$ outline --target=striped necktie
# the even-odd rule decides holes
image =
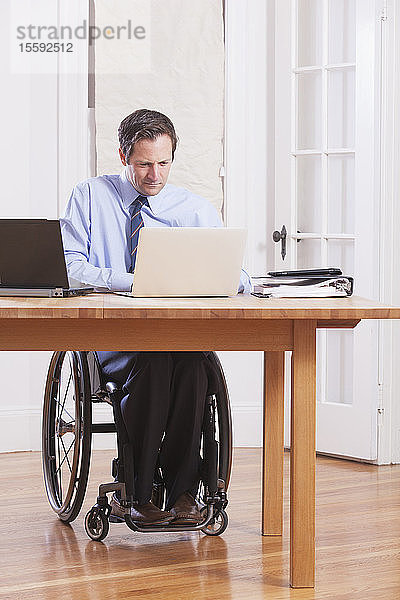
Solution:
[[[139,232],[141,228],[144,224],[143,219],[141,215],[141,209],[143,205],[147,203],[147,198],[143,196],[138,196],[134,202],[130,205],[129,210],[131,218],[131,226],[130,245],[131,263],[130,272],[133,273],[135,264],[138,242]]]

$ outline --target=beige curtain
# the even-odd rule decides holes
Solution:
[[[165,112],[174,122],[180,140],[169,182],[186,188],[207,198],[218,208],[222,207],[223,197],[220,169],[223,163],[224,97],[224,53],[222,0],[203,0],[199,2],[184,0],[141,0],[109,2],[109,0],[95,0],[95,23],[101,27],[123,25],[131,20],[131,32],[136,26],[139,39],[126,39],[127,32],[123,29],[119,40],[100,39],[96,41],[96,88],[97,168],[98,174],[119,172],[121,167],[118,156],[117,128],[122,118],[136,109],[144,107]]]

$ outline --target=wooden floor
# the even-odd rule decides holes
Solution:
[[[288,456],[285,461],[285,529],[283,537],[261,537],[260,532],[260,450],[240,449],[235,452],[233,477],[229,495],[230,526],[221,537],[211,538],[199,533],[181,534],[134,534],[123,524],[111,525],[110,533],[103,544],[87,539],[83,526],[83,515],[95,500],[97,482],[109,480],[110,451],[94,451],[90,485],[83,511],[71,527],[58,521],[47,502],[43,488],[39,453],[0,454],[0,508],[1,512],[0,539],[0,598],[24,600],[57,599],[101,600],[135,598],[160,600],[213,599],[274,599],[394,600],[400,598],[400,466],[379,467],[319,457],[317,467],[317,570],[315,590],[293,590],[288,587]]]

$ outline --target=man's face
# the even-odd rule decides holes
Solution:
[[[133,172],[133,180],[135,189],[144,196],[152,196],[158,194],[167,182],[172,162],[172,144],[169,135],[162,135],[153,140],[144,139],[137,142],[129,159],[129,165],[131,165]],[[127,164],[120,149],[121,159],[124,165]]]

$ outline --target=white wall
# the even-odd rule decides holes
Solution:
[[[109,23],[112,18],[117,23],[125,23],[130,17],[134,25],[142,25],[146,31],[144,40],[123,40],[111,45],[109,40],[99,40],[96,44],[96,113],[98,152],[98,174],[119,172],[121,168],[118,152],[117,128],[122,118],[139,108],[148,108],[166,113],[173,121],[180,139],[170,178],[172,184],[181,185],[206,198],[220,210],[223,198],[220,170],[223,160],[224,90],[224,51],[222,5],[221,0],[203,0],[197,3],[184,0],[153,0],[146,2],[139,0],[121,3],[110,11],[108,0],[96,1],[96,22]]]

